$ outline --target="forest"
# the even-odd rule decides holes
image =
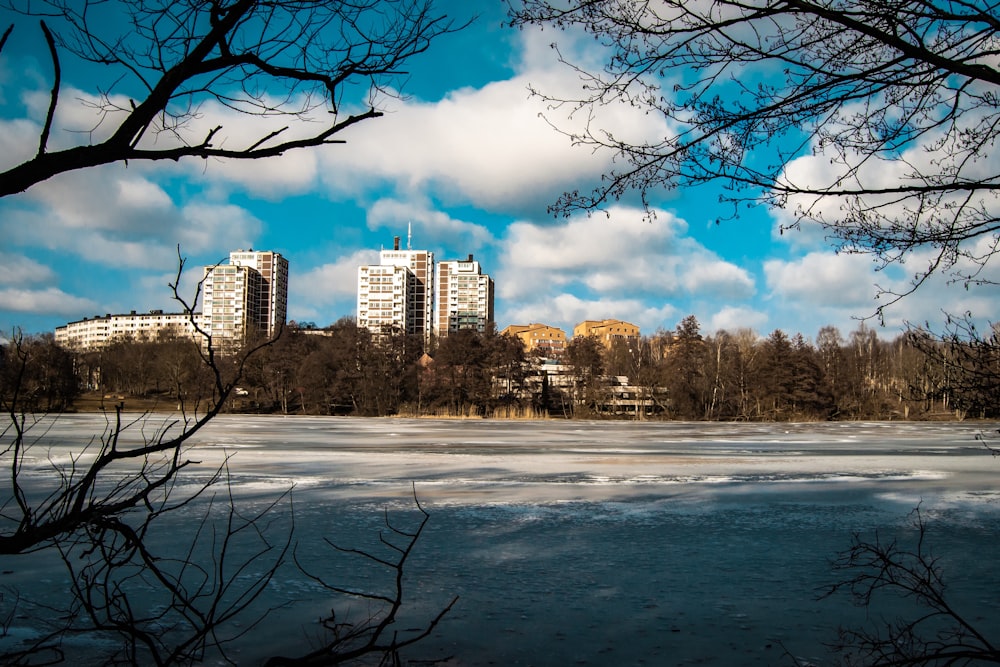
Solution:
[[[968,320],[955,320],[944,335],[913,328],[888,341],[863,323],[846,335],[833,326],[823,327],[813,340],[776,330],[764,337],[749,328],[704,335],[695,316],[687,316],[671,331],[661,330],[638,341],[618,341],[609,348],[592,338],[571,339],[561,360],[545,360],[526,352],[520,340],[495,332],[461,331],[433,341],[426,355],[422,339],[390,330],[375,336],[346,317],[324,329],[290,323],[278,338],[244,360],[238,386],[222,408],[228,412],[326,415],[605,418],[772,421],[996,418],[1000,413],[1000,330],[982,337]],[[203,409],[214,405],[215,384],[197,345],[189,340],[120,340],[102,350],[79,353],[58,347],[50,335],[15,338],[2,350],[2,393],[18,389],[22,403],[40,411],[82,410],[125,403],[127,409],[173,410],[182,405]],[[609,409],[612,393],[623,388],[648,407],[631,413]]]

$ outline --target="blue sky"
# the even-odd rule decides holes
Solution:
[[[438,259],[461,259],[472,253],[495,280],[497,326],[543,322],[569,329],[583,319],[619,318],[639,325],[644,334],[673,329],[684,316],[695,314],[706,333],[749,327],[765,335],[777,328],[813,339],[821,326],[836,325],[845,336],[876,308],[877,286],[902,288],[910,275],[906,265],[878,273],[868,257],[835,254],[818,229],[778,235],[783,214],[758,207],[741,209],[739,219],[715,223],[729,212],[712,187],[684,189],[653,198],[657,215],[651,220],[627,200],[600,214],[555,218],[545,210],[565,189],[589,189],[611,165],[611,156],[573,146],[545,120],[571,127],[575,120],[529,96],[528,84],[554,92],[580,86],[573,73],[558,63],[549,43],[558,39],[563,53],[589,62],[596,58],[594,41],[560,33],[505,29],[502,3],[452,2],[441,7],[460,22],[481,11],[470,29],[444,37],[412,62],[403,99],[385,99],[386,116],[357,125],[342,136],[347,144],[294,152],[269,161],[152,163],[109,166],[60,176],[0,203],[0,331],[41,332],[90,315],[156,309],[176,310],[167,287],[176,273],[177,245],[190,264],[183,285],[192,294],[201,266],[225,259],[231,249],[250,248],[281,251],[290,261],[289,318],[325,325],[355,313],[356,266],[376,262],[379,249],[412,227],[412,247],[432,250]],[[34,151],[51,84],[51,71],[35,21],[21,21],[0,60],[0,165],[14,165]],[[995,307],[986,297],[935,281],[890,309],[882,336],[894,337],[903,322],[941,321],[941,309],[991,314]],[[75,101],[98,93],[82,69],[67,65],[54,143],[70,144],[95,123],[92,109]],[[669,131],[658,119],[627,109],[609,109],[600,119],[604,125],[641,136]],[[232,137],[245,132],[248,118],[220,112],[214,117]],[[818,162],[804,158],[793,168],[817,169]]]

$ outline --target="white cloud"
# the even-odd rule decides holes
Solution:
[[[814,252],[794,261],[771,260],[764,263],[764,271],[769,292],[776,297],[820,305],[856,308],[860,312],[873,307],[875,275],[874,266],[870,258],[861,255],[837,254],[830,252]]]
[[[374,230],[385,228],[397,233],[405,229],[412,223],[414,236],[419,239],[418,247],[433,247],[441,245],[461,248],[460,252],[473,252],[494,241],[492,235],[486,226],[456,219],[445,213],[434,208],[426,197],[416,196],[410,199],[382,198],[367,209],[367,228]]]
[[[14,200],[12,208],[0,221],[4,236],[26,248],[37,247],[60,251],[99,264],[168,270],[176,266],[178,243],[184,255],[205,254],[224,256],[233,248],[252,246],[264,225],[246,209],[238,205],[192,200],[181,208],[175,206],[169,194],[158,184],[118,164],[63,175],[40,184]]]
[[[556,94],[577,95],[580,83],[574,72],[558,65],[551,49],[537,49],[538,37],[530,29],[522,34],[525,58],[520,64],[522,72],[506,80],[490,82],[480,88],[457,89],[438,102],[400,101],[382,118],[362,123],[345,135],[348,145],[331,147],[321,153],[323,181],[336,193],[352,192],[375,181],[393,184],[398,192],[434,190],[440,197],[495,210],[517,211],[550,203],[563,190],[596,185],[601,175],[611,167],[612,153],[575,147],[566,132],[580,132],[587,119],[569,117],[569,110],[555,108],[529,93],[529,85]],[[623,104],[600,109],[595,125],[632,138],[662,138],[669,131],[661,119]],[[550,123],[557,125],[563,132],[555,131]]]
[[[175,212],[170,198],[161,187],[121,165],[108,165],[63,174],[34,186],[21,196],[22,201],[33,202],[45,207],[45,216],[51,220],[50,224],[68,230],[76,229],[101,230],[137,237],[160,233],[172,223]]]
[[[572,285],[606,295],[645,296],[665,298],[694,293],[701,297],[748,297],[754,293],[753,279],[747,271],[722,260],[686,235],[687,224],[666,211],[658,211],[653,218],[647,219],[641,210],[614,206],[606,215],[580,215],[549,227],[522,221],[509,226],[507,236],[503,241],[497,283],[504,298],[520,299],[549,287],[564,288]]]
[[[356,301],[358,266],[378,264],[378,252],[373,250],[357,250],[332,262],[313,267],[300,272],[291,273],[289,277],[289,306],[291,319],[316,321],[318,324],[325,325],[346,314],[354,314]]]
[[[0,285],[22,285],[52,281],[56,275],[52,269],[27,257],[0,251]]]
[[[72,315],[82,311],[95,311],[100,307],[92,300],[71,295],[53,287],[41,290],[32,290],[8,288],[0,290],[0,309],[25,313],[34,313]]]
[[[245,208],[231,204],[218,204],[207,202],[194,202],[186,205],[181,210],[180,223],[175,230],[173,237],[181,246],[182,253],[189,254],[217,253],[220,259],[228,256],[232,249],[252,247],[256,238],[261,234],[263,223]]]
[[[844,325],[862,319],[873,318],[879,306],[887,306],[882,314],[886,328],[879,330],[891,338],[907,323],[942,323],[946,313],[961,314],[968,311],[979,317],[996,319],[998,311],[992,285],[966,289],[962,284],[952,282],[946,275],[936,275],[922,284],[916,292],[910,294],[914,272],[910,267],[926,267],[933,259],[933,254],[926,249],[911,254],[905,263],[878,270],[870,257],[862,255],[813,252],[793,261],[771,260],[764,263],[770,310],[776,319],[782,314],[789,320],[809,324],[814,331],[826,324]],[[995,279],[999,268],[988,267],[986,278]],[[893,303],[895,295],[908,294]]]
[[[768,321],[768,315],[761,311],[746,307],[725,306],[712,315],[705,326],[705,330],[710,333],[726,330],[731,333],[743,329],[760,330],[765,327]]]
[[[37,148],[37,139],[40,128],[38,124],[26,119],[2,119],[0,123],[0,170],[4,170],[31,158]]]

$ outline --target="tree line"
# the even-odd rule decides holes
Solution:
[[[766,421],[852,419],[992,418],[1000,415],[1000,339],[997,328],[982,337],[968,321],[956,321],[944,335],[913,328],[888,341],[864,324],[846,335],[833,326],[822,327],[814,340],[776,330],[764,337],[749,328],[704,335],[695,316],[687,316],[674,329],[606,346],[591,337],[572,338],[558,364],[528,353],[519,339],[490,331],[462,331],[437,339],[426,349],[422,338],[387,329],[376,336],[347,317],[322,330],[290,324],[276,341],[245,360],[240,383],[224,407],[226,411],[324,415],[552,416],[590,418],[607,416],[614,391],[645,404],[644,416],[661,419]],[[100,350],[78,353],[60,348],[48,334],[20,341],[28,360],[19,399],[36,411],[79,409],[82,397],[95,396],[112,403],[128,399],[154,401],[157,409],[171,410],[175,404],[208,405],[214,400],[214,382],[194,341],[177,339],[146,341],[122,339]]]

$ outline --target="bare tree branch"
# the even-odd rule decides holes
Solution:
[[[918,250],[930,249],[936,259],[915,271],[914,290],[931,274],[941,273],[968,285],[990,282],[983,268],[995,254],[1000,236],[1000,175],[995,168],[995,146],[1000,127],[1000,68],[996,67],[1000,21],[996,6],[953,0],[937,3],[896,0],[830,0],[666,2],[508,0],[512,24],[584,31],[592,35],[605,55],[601,70],[574,65],[561,51],[558,56],[578,74],[583,85],[578,95],[533,90],[550,105],[550,124],[565,127],[554,115],[566,112],[583,127],[564,131],[576,144],[610,152],[617,164],[591,192],[568,191],[551,207],[556,214],[600,210],[619,198],[637,196],[646,208],[666,190],[713,182],[721,184],[735,219],[741,203],[760,203],[786,211],[785,230],[807,223],[821,225],[839,251],[872,254],[882,267],[903,262]],[[620,137],[601,123],[602,107],[631,106],[663,122],[641,139]],[[885,294],[893,301],[911,292]]]
[[[0,172],[0,197],[18,193],[61,173],[120,161],[198,158],[255,159],[277,156],[296,149],[343,142],[334,136],[362,121],[383,115],[372,98],[367,109],[344,117],[338,114],[348,87],[366,86],[371,95],[385,94],[388,82],[404,73],[405,62],[426,50],[436,37],[463,28],[432,12],[432,0],[360,0],[348,3],[331,3],[312,0],[218,0],[206,3],[193,0],[155,0],[145,3],[44,0],[28,5],[6,1],[8,9],[47,17],[42,29],[50,43],[57,76],[37,156]],[[51,123],[58,103],[59,61],[57,47],[75,57],[111,68],[117,73],[97,106],[104,123],[116,123],[104,141],[46,151]],[[263,123],[257,137],[241,146],[224,147],[218,138],[224,122],[197,139],[193,123],[206,113],[206,103],[211,102],[257,117],[287,116],[297,120],[294,135],[277,140],[284,132],[271,130]],[[314,113],[330,116],[315,127]],[[116,96],[129,96],[129,104],[122,104]]]
[[[866,628],[842,628],[839,641],[834,647],[851,664],[882,665],[956,665],[1000,663],[1000,649],[947,600],[941,564],[926,543],[927,527],[918,507],[913,513],[913,524],[917,531],[915,546],[911,549],[900,547],[896,541],[884,541],[877,534],[870,542],[855,534],[852,546],[838,557],[834,564],[835,571],[845,573],[845,578],[829,586],[822,597],[828,597],[843,591],[848,593],[857,605],[876,613],[881,598],[895,595],[914,602],[915,613],[912,618],[889,619]]]
[[[342,621],[334,609],[321,622],[322,626],[331,636],[330,640],[321,646],[298,657],[274,656],[266,662],[267,667],[310,667],[349,663],[363,656],[384,656],[383,660],[392,658],[392,664],[398,664],[398,652],[428,637],[458,600],[457,595],[445,606],[421,629],[413,630],[405,634],[389,632],[404,604],[403,574],[406,564],[430,517],[418,500],[414,485],[413,500],[422,517],[415,530],[409,531],[398,527],[392,523],[386,510],[384,521],[388,534],[379,533],[379,541],[392,555],[384,557],[367,550],[341,547],[327,539],[328,544],[338,552],[357,556],[388,569],[393,573],[394,581],[392,592],[386,594],[343,587],[326,581],[322,576],[310,573],[296,558],[296,563],[304,574],[330,592],[355,598],[372,601],[382,605],[381,609],[360,622]]]

